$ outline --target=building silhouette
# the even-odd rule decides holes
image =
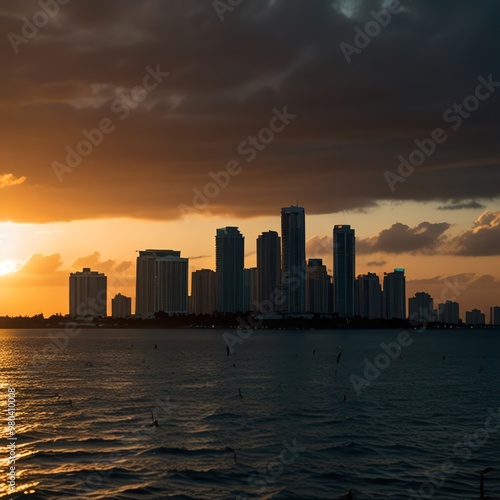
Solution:
[[[395,268],[393,273],[385,273],[384,277],[383,292],[383,309],[384,319],[406,319],[406,293],[405,270],[402,268]]]
[[[107,314],[107,278],[104,274],[94,271],[89,268],[85,268],[80,272],[71,273],[69,279],[69,294],[70,316],[75,317],[105,317]]]
[[[187,293],[187,284],[184,288],[184,283],[187,282],[187,264],[182,263],[187,260],[180,257],[180,251],[161,249],[148,249],[139,252],[136,264],[136,315],[143,317],[152,317],[158,311],[173,312],[178,306],[184,309],[183,301],[186,300],[185,313],[187,309],[187,299],[184,294]],[[178,289],[167,289],[174,287],[173,273],[182,273],[182,279],[178,282],[183,285]],[[161,259],[170,259],[171,264],[164,263],[158,266],[157,262]],[[185,274],[180,269],[186,269]],[[167,286],[165,279],[169,280]]]
[[[155,312],[161,312],[169,314],[186,314],[188,310],[188,259],[178,256],[168,255],[166,256],[157,256],[155,263],[155,273],[156,277],[155,290]]]
[[[334,311],[339,317],[348,318],[355,316],[355,231],[348,225],[335,225],[333,231],[333,277]]]
[[[490,321],[493,325],[500,326],[500,306],[494,306],[496,307],[492,307],[490,313]]]
[[[259,305],[258,310],[264,313],[268,313],[276,311],[280,309],[279,296],[279,292],[281,284],[281,240],[277,232],[273,231],[268,231],[261,234],[257,239],[257,264],[258,300]]]
[[[460,324],[459,311],[459,303],[448,300],[445,303],[439,304],[439,314],[438,312],[439,321],[443,323],[456,324]]]
[[[251,311],[257,311],[259,306],[258,299],[258,276],[257,267],[252,268],[244,269],[244,309],[242,309],[246,312]]]
[[[131,303],[132,299],[123,295],[119,293],[111,300],[112,310],[112,317],[119,319],[123,318],[127,318],[131,316]]]
[[[417,292],[414,297],[408,299],[409,319],[413,321],[422,322],[427,323],[436,321],[436,316],[434,308],[434,302],[432,297],[428,293],[422,292]]]
[[[481,312],[481,311],[477,309],[473,309],[472,311],[466,311],[466,319],[465,321],[467,325],[469,325],[480,326],[485,325],[485,314]]]
[[[207,269],[203,269],[192,272],[191,299],[191,306],[190,311],[194,314],[213,314],[216,309],[216,275],[215,271]]]
[[[382,318],[382,292],[379,277],[373,273],[366,273],[368,274],[358,276],[355,283],[356,297],[356,315],[369,319],[378,319]]]
[[[244,312],[245,307],[244,302],[244,238],[237,227],[227,227],[217,229],[216,234],[216,308],[218,313],[231,313]]]
[[[310,313],[321,314],[328,313],[329,311],[328,305],[329,289],[330,280],[328,275],[326,266],[323,263],[322,259],[309,259],[306,271],[306,311]]]
[[[286,314],[303,314],[305,311],[305,283],[306,279],[305,234],[305,212],[304,208],[296,206],[281,208],[281,224],[282,264],[282,304],[281,311]]]

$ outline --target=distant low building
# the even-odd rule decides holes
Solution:
[[[493,325],[500,326],[500,306],[496,306],[492,308],[491,309],[491,322]]]
[[[438,314],[440,322],[444,323],[453,324],[459,324],[460,321],[459,316],[459,303],[448,300],[446,303],[439,304],[439,310]]]
[[[472,311],[467,311],[466,314],[466,324],[475,326],[478,325],[485,325],[485,315],[481,311],[477,309],[473,309]]]
[[[122,318],[127,318],[131,316],[131,303],[132,299],[123,295],[119,292],[112,300],[112,317],[117,319]]]
[[[414,297],[410,298],[408,302],[409,308],[409,318],[411,321],[422,322],[426,323],[436,321],[436,318],[434,312],[434,302],[432,297],[428,293],[422,292],[417,292]]]

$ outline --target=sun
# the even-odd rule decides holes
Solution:
[[[10,259],[6,259],[8,260],[0,261],[0,276],[1,276],[17,272],[22,266],[22,262]]]

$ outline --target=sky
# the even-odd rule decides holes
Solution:
[[[380,277],[398,267],[406,268],[408,297],[421,290],[432,294],[437,303],[450,298],[460,302],[462,318],[466,310],[500,305],[500,153],[498,145],[500,115],[499,4],[496,0],[399,0],[235,0],[102,0],[97,3],[80,0],[3,0],[0,5],[0,114],[0,315],[68,314],[68,274],[86,267],[108,274],[108,299],[119,293],[134,297],[136,250],[151,248],[176,249],[190,259],[190,270],[215,267],[215,232],[218,227],[238,226],[245,237],[246,267],[255,266],[256,237],[265,230],[280,230],[280,208],[297,204],[306,208],[307,258],[323,258],[332,269],[332,229],[335,224],[350,224],[356,231],[356,273],[376,272]]]

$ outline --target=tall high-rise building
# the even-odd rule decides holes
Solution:
[[[356,290],[356,315],[369,319],[378,319],[382,317],[382,292],[379,277],[373,273],[369,273],[365,275],[358,275],[355,286]]]
[[[417,292],[413,298],[409,298],[408,302],[409,310],[409,320],[417,322],[422,322],[426,323],[436,321],[434,310],[434,302],[432,297],[428,293],[422,292]]]
[[[334,291],[334,312],[340,317],[349,318],[354,316],[355,312],[355,231],[348,225],[338,225],[334,227],[333,233]]]
[[[155,268],[156,285],[155,292],[155,312],[162,312],[170,314],[186,314],[188,310],[188,259],[170,255],[169,256],[156,257]]]
[[[258,278],[257,267],[250,268],[244,269],[244,312],[252,311],[253,312],[258,310]]]
[[[261,234],[257,240],[257,274],[259,311],[264,312],[271,312],[276,311],[280,308],[279,299],[276,292],[281,283],[281,257],[280,238],[277,232],[273,231],[268,231]]]
[[[485,325],[485,314],[481,312],[481,311],[477,309],[473,309],[472,311],[466,311],[466,324],[471,325]]]
[[[306,271],[306,311],[310,313],[321,314],[328,313],[328,298],[329,278],[326,267],[323,263],[322,259],[309,259]]]
[[[281,227],[282,233],[281,237],[282,249],[282,283],[281,312],[291,314],[303,314],[305,311],[305,293],[306,271],[305,242],[305,212],[304,208],[296,206],[281,208]]]
[[[192,272],[191,299],[191,312],[194,314],[213,314],[216,309],[216,273],[212,270],[206,269],[203,269]]]
[[[384,277],[383,298],[383,311],[385,319],[406,319],[406,293],[405,270],[402,268],[395,268],[393,273],[386,273]]]
[[[217,300],[216,304],[217,312],[224,313],[235,313],[244,311],[244,238],[237,227],[225,227],[216,230],[216,272],[217,284],[216,288]]]
[[[83,268],[82,272],[71,273],[69,279],[69,291],[70,315],[74,317],[84,316],[99,317],[105,317],[107,314],[107,278],[104,274],[93,271],[89,268]]]
[[[459,311],[459,304],[460,303],[448,300],[445,303],[439,304],[439,321],[443,323],[454,324],[460,324]]]
[[[131,298],[125,296],[119,293],[111,300],[112,306],[112,318],[127,318],[131,316]]]
[[[157,268],[156,261],[161,258],[169,257],[180,258],[180,251],[155,249],[148,249],[140,252],[137,258],[136,273],[136,315],[144,317],[150,316],[159,311],[157,308],[159,304],[157,298],[159,281],[157,278]]]

